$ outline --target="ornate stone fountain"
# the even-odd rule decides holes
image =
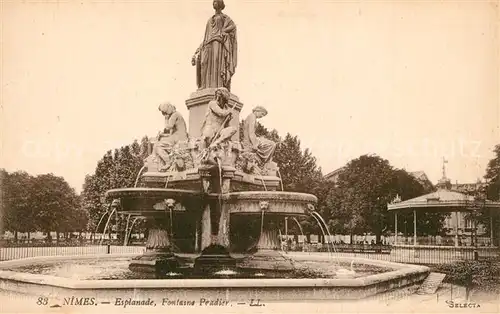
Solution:
[[[206,309],[207,300],[219,300],[230,305],[248,304],[249,300],[280,302],[326,300],[356,300],[420,284],[430,272],[427,267],[348,257],[335,257],[325,254],[312,255],[299,253],[279,254],[278,222],[284,217],[313,215],[324,232],[329,230],[314,209],[317,200],[314,195],[281,191],[281,182],[277,166],[272,160],[276,143],[255,136],[255,121],[268,113],[263,107],[256,107],[243,123],[243,141],[239,140],[239,114],[243,105],[236,96],[230,92],[230,82],[236,68],[236,27],[229,17],[222,14],[223,2],[218,0],[213,2],[216,13],[208,20],[204,39],[192,60],[196,68],[198,89],[185,101],[189,111],[189,131],[182,117],[170,103],[160,104],[159,109],[165,117],[165,126],[153,144],[152,151],[138,177],[135,187],[111,190],[105,195],[115,211],[137,219],[146,218],[148,227],[147,249],[145,253],[54,256],[0,262],[0,294],[22,297],[20,304],[24,304],[26,298],[42,298],[49,307],[72,307],[74,298],[78,297],[78,311],[82,311],[82,304],[90,300],[101,309],[127,299],[162,305],[169,300],[195,302]],[[342,277],[335,273],[336,263],[350,263],[352,271],[354,259],[358,268],[380,267],[384,272],[364,274],[354,278],[346,271]],[[312,263],[325,274],[301,276],[286,272],[295,269],[294,265]],[[124,257],[131,261],[127,271],[135,275],[130,279],[124,272],[118,277],[111,276]],[[99,279],[93,279],[92,273],[75,274],[66,270],[61,273],[58,264],[76,272],[88,268],[108,274]],[[229,280],[218,280],[239,272],[243,275]],[[170,280],[149,279],[150,273],[158,277]],[[39,263],[45,267],[31,269]],[[233,252],[247,253],[238,257]],[[46,268],[49,273],[36,273]]]
[[[107,197],[120,205],[116,209],[120,213],[147,217],[149,228],[146,253],[131,264],[130,268],[160,272],[165,272],[182,267],[178,253],[202,253],[195,261],[195,269],[235,267],[236,262],[230,255],[236,246],[241,251],[278,249],[280,245],[276,223],[280,217],[305,215],[317,202],[315,195],[277,191],[282,185],[277,166],[272,159],[276,144],[268,139],[257,137],[255,133],[256,120],[267,115],[267,110],[259,105],[244,119],[242,142],[239,133],[239,114],[243,106],[236,95],[230,92],[231,79],[236,70],[237,52],[236,25],[228,16],[222,13],[223,1],[214,1],[215,14],[208,21],[203,41],[193,57],[192,62],[196,67],[198,89],[185,101],[189,112],[189,133],[183,118],[170,103],[160,104],[159,109],[165,117],[165,126],[154,142],[151,154],[147,159],[136,188],[115,189],[107,192]],[[253,242],[240,237],[249,237],[234,230],[237,219],[256,222],[257,230],[251,230],[255,237]]]

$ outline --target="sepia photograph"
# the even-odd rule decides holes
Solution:
[[[500,313],[500,0],[143,0],[0,0],[0,313]]]

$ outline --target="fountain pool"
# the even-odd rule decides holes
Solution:
[[[61,305],[72,296],[93,299],[102,304],[114,303],[117,299],[154,300],[159,304],[166,296],[170,299],[197,300],[201,298],[214,300],[219,299],[235,304],[253,299],[259,299],[263,302],[310,301],[314,300],[347,301],[358,300],[397,289],[418,285],[427,277],[429,271],[428,267],[356,258],[354,266],[359,276],[351,278],[335,278],[333,267],[339,264],[346,267],[354,260],[350,258],[332,258],[326,254],[289,254],[291,259],[299,266],[292,272],[261,270],[236,270],[237,275],[209,275],[200,277],[183,274],[169,277],[167,272],[163,279],[153,279],[146,273],[142,272],[134,273],[126,266],[138,254],[107,254],[103,255],[37,257],[3,262],[0,263],[0,288],[5,293],[45,296],[55,304]]]
[[[263,270],[240,267],[233,270],[225,270],[219,271],[209,274],[197,274],[193,272],[191,266],[177,271],[179,272],[169,272],[164,274],[160,277],[153,276],[149,273],[132,271],[128,267],[132,260],[130,257],[116,257],[118,258],[104,259],[100,258],[86,259],[77,258],[69,260],[56,260],[51,262],[47,261],[28,265],[7,267],[5,270],[14,272],[45,275],[80,280],[118,280],[141,279],[212,279],[231,278],[250,279],[258,277],[263,278],[280,278],[284,279],[297,278],[323,278],[338,279],[337,272],[338,268],[349,268],[351,263],[345,262],[334,263],[330,260],[320,261],[316,260],[296,261],[296,268],[290,271],[284,271],[277,269],[267,269]],[[358,278],[393,271],[395,268],[391,268],[365,264],[359,264],[354,267],[355,274],[351,278]],[[194,255],[185,259],[190,259],[194,264]]]

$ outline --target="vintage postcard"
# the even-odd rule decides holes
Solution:
[[[0,313],[499,313],[500,303],[500,1],[242,0],[116,0],[18,1],[0,0],[0,82]]]

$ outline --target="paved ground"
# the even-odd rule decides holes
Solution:
[[[253,307],[231,304],[226,307],[178,307],[134,308],[108,307],[104,308],[99,306],[52,308],[36,305],[36,296],[28,298],[22,296],[4,295],[0,292],[0,313],[4,314],[9,313],[99,313],[103,312],[110,313],[194,313],[202,312],[207,313],[285,313],[289,314],[298,313],[454,313],[458,312],[467,313],[500,313],[499,302],[487,302],[472,298],[468,303],[470,307],[462,308],[450,307],[450,304],[464,304],[463,298],[458,296],[459,292],[455,286],[456,295],[451,299],[449,287],[443,287],[434,295],[416,295],[407,290],[408,295],[402,295],[401,291],[395,296],[382,300],[366,300],[347,303],[326,301],[322,302],[304,302],[300,301],[284,303],[268,303]]]

